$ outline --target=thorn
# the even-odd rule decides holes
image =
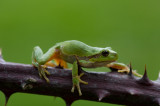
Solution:
[[[144,74],[142,78],[144,81],[150,81],[147,74],[146,63],[145,65],[145,70]]]
[[[106,90],[99,90],[97,91],[98,101],[100,101],[107,96],[111,95],[109,94],[111,93]]]
[[[7,106],[8,101],[10,96],[5,96],[5,106]]]
[[[143,76],[138,82],[145,85],[152,85],[152,83],[149,79],[147,75],[147,71],[146,66],[145,64],[145,71]]]
[[[77,100],[79,99],[75,97],[73,98],[67,98],[67,95],[66,97],[62,97],[64,100],[66,104],[66,106],[71,106],[72,103],[76,100]]]
[[[132,76],[132,70],[131,61],[130,64],[129,69],[130,67],[129,74],[127,75]]]
[[[8,101],[10,97],[14,92],[7,91],[3,91],[2,89],[2,91],[5,95],[5,106],[7,106]]]
[[[146,64],[145,65],[145,72],[143,76],[144,78],[148,79],[147,73]]]
[[[54,67],[59,69],[63,69],[65,68],[61,66],[61,61],[58,66]]]

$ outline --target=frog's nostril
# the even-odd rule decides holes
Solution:
[[[118,54],[117,53],[113,53],[113,56],[117,59],[118,58]]]

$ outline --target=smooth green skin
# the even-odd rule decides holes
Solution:
[[[80,78],[83,74],[78,75],[78,62],[81,67],[89,68],[102,67],[107,67],[107,64],[111,63],[117,60],[118,58],[118,56],[116,52],[114,51],[109,47],[104,48],[96,47],[89,46],[82,42],[74,40],[69,40],[71,41],[66,41],[59,43],[52,47],[44,54],[40,48],[41,47],[36,46],[33,51],[32,60],[33,65],[37,67],[39,71],[39,75],[42,77],[42,76],[47,80],[45,81],[49,82],[49,80],[46,76],[45,73],[49,74],[46,69],[40,66],[43,65],[51,58],[51,56],[54,54],[55,50],[59,50],[60,52],[60,57],[65,61],[69,63],[73,64],[72,75],[73,86],[71,91],[74,92],[74,88],[77,87],[80,96],[81,95],[82,95],[80,88],[79,83],[82,83],[87,84],[87,82],[82,81]],[[103,50],[104,51],[108,51],[109,53],[109,55],[105,56],[102,55]],[[116,62],[115,64],[117,64]]]

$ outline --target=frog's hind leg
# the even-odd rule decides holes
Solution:
[[[44,66],[45,66],[48,67],[46,66],[54,67],[57,65],[52,61],[50,61],[44,64]]]
[[[34,47],[34,49],[32,53],[32,65],[37,68],[39,72],[39,76],[42,78],[43,77],[48,83],[49,81],[49,80],[46,75],[46,74],[49,75],[51,74],[46,70],[46,66],[44,65],[48,60],[49,57],[44,56],[43,52],[39,46],[35,46],[37,47]]]
[[[125,73],[129,73],[130,71],[129,67],[126,65],[122,63],[118,63],[114,62],[114,63],[107,64],[107,67],[118,70],[118,72]],[[141,75],[134,70],[132,73],[137,76],[140,77],[142,77],[142,75]]]

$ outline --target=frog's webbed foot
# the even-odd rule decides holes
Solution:
[[[46,81],[47,82],[49,83],[50,82],[46,75],[50,75],[50,73],[46,70],[47,66],[43,65],[40,65],[36,62],[32,63],[33,65],[34,66],[37,68],[38,68],[40,78],[44,78]]]
[[[76,86],[80,97],[82,94],[80,87],[79,83],[80,85],[80,83],[87,84],[89,83],[87,82],[86,82],[80,79],[84,74],[84,73],[79,74],[81,75],[74,76],[72,77],[73,85],[71,91],[71,93],[72,91],[73,93]]]

